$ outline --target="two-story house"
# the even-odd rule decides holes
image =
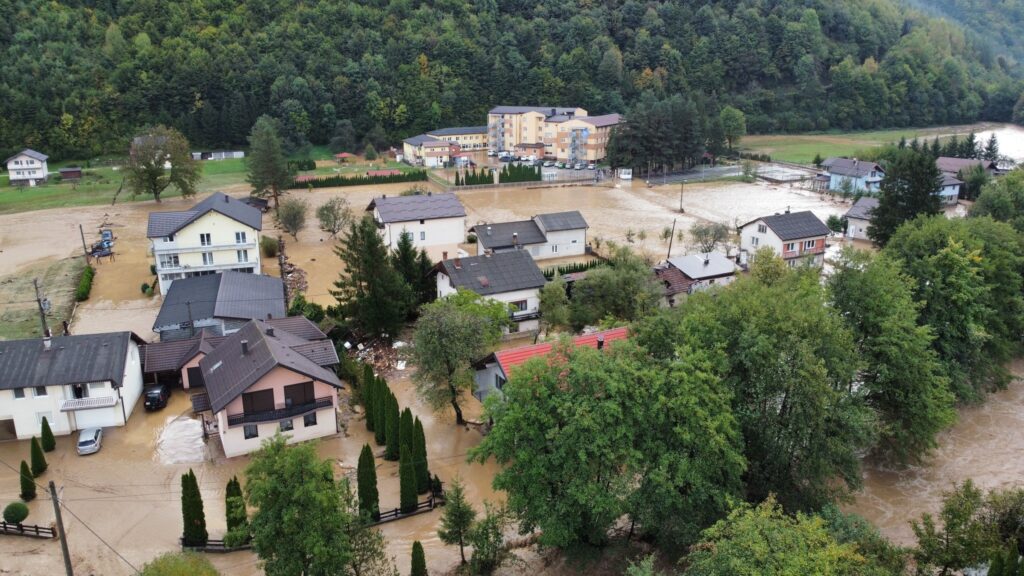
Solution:
[[[827,236],[831,233],[830,229],[810,211],[792,212],[788,210],[784,213],[758,218],[740,226],[741,250],[753,255],[760,248],[769,247],[792,267],[805,261],[820,267],[824,262],[825,245]]]
[[[259,235],[262,228],[262,212],[244,201],[216,192],[186,211],[162,212],[150,212],[147,233],[155,259],[161,294],[167,294],[173,280],[222,272],[227,270],[248,273],[261,273]]]
[[[858,199],[846,213],[844,217],[847,221],[845,236],[850,239],[869,240],[868,232],[871,222],[874,210],[879,206],[879,200],[875,197],[865,196]]]
[[[172,283],[163,301],[153,327],[163,341],[188,339],[204,329],[215,335],[226,335],[235,332],[251,319],[283,318],[286,314],[286,307],[283,281],[279,278],[264,275],[226,271],[221,273],[181,279]]]
[[[453,155],[460,151],[460,146],[456,141],[438,138],[428,134],[422,134],[408,138],[403,141],[403,150],[404,158],[409,164],[431,168],[441,167],[451,161]]]
[[[203,356],[189,378],[191,387],[205,386],[206,392],[192,395],[193,410],[207,418],[206,412],[212,414],[207,429],[213,428],[221,441],[225,455],[231,457],[249,453],[259,449],[263,441],[280,431],[292,443],[333,435],[339,431],[337,418],[338,392],[342,385],[333,368],[340,362],[333,344],[327,339],[309,340],[270,323],[254,320],[221,341]]]
[[[941,205],[945,206],[949,206],[957,204],[964,182],[952,175],[947,173],[942,173],[941,180],[937,194],[939,197]]]
[[[124,426],[142,393],[143,383],[139,345],[143,343],[142,339],[130,332],[109,333],[60,336],[49,338],[0,341],[0,439],[27,439],[41,434],[41,422],[45,416],[54,435],[66,435],[78,430],[94,427]]]
[[[392,250],[396,248],[404,233],[410,234],[414,248],[425,249],[433,260],[438,260],[444,252],[457,253],[459,244],[465,240],[466,222],[466,210],[454,193],[443,193],[437,194],[429,193],[405,196],[383,196],[372,200],[365,211],[372,214],[384,241]]]
[[[959,178],[963,176],[965,172],[977,167],[979,167],[983,170],[990,176],[996,176],[999,172],[998,163],[994,161],[990,161],[981,159],[968,159],[942,156],[936,159],[936,166],[942,173]]]
[[[852,194],[858,191],[872,193],[877,192],[880,188],[880,184],[885,174],[884,170],[878,163],[845,158],[828,158],[822,164],[828,173],[829,179],[828,190],[833,191],[841,191],[847,188]]]
[[[536,260],[582,255],[586,250],[588,225],[579,210],[566,212],[535,215],[530,220],[487,224],[480,224],[469,229],[477,236],[477,255],[482,255],[489,250],[495,253],[516,250],[525,250]]]
[[[654,269],[655,275],[665,288],[662,305],[669,307],[673,307],[689,294],[707,289],[713,286],[729,285],[735,278],[738,267],[735,260],[717,252],[692,254],[668,259],[665,263]]]
[[[5,160],[10,185],[23,185],[34,186],[38,184],[45,183],[48,177],[47,155],[31,149],[25,149]]]
[[[480,295],[509,305],[512,324],[508,331],[512,333],[539,330],[539,292],[546,282],[544,275],[527,251],[520,250],[477,256],[445,259],[436,265],[432,273],[436,276],[437,296],[443,298],[455,293],[460,289],[468,290]]]

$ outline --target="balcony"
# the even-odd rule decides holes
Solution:
[[[158,243],[154,245],[152,252],[155,254],[174,253],[217,252],[215,251],[230,250],[254,249],[258,246],[256,242],[252,241],[243,243],[231,243],[204,245],[178,246],[175,242]]]
[[[75,398],[63,400],[61,403],[60,412],[66,412],[94,409],[105,408],[116,406],[118,400],[116,396],[98,396],[96,397]]]
[[[282,405],[275,409],[257,412],[228,415],[228,426],[236,426],[240,425],[264,422],[277,421],[306,414],[314,411],[333,406],[333,397],[323,397],[316,399],[312,402],[300,405],[294,405],[289,407]]]
[[[510,313],[510,319],[514,322],[519,322],[536,319],[540,318],[540,314],[538,309],[534,309],[532,310],[518,311],[514,311]]]

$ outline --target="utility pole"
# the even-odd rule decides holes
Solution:
[[[37,303],[43,332],[43,337],[49,337],[50,333],[48,328],[44,309],[37,278],[33,278],[33,283],[35,290]]]
[[[189,322],[190,332],[190,337],[195,337],[195,330],[192,315],[191,306],[191,302],[189,299],[186,303],[187,305]]]
[[[675,235],[676,224],[677,220],[675,219],[673,220],[672,231],[669,243],[667,256],[666,259],[668,259],[671,257],[671,253],[673,242]]]
[[[89,253],[86,242],[84,236],[84,231],[82,226],[80,223],[79,227],[83,250],[84,255],[86,264],[89,264]]]
[[[685,180],[681,180],[680,184],[679,211],[682,213],[686,213],[683,207],[683,196]]]
[[[54,509],[55,519],[63,557],[66,573],[67,576],[74,576],[71,560],[67,543],[66,534],[63,523],[59,500],[54,482],[52,480],[48,482],[51,499]]]

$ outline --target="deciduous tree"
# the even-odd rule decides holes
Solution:
[[[133,195],[145,194],[153,196],[154,200],[159,203],[162,195],[169,187],[174,186],[184,197],[195,196],[196,187],[201,178],[201,170],[198,162],[192,158],[189,144],[186,138],[176,129],[158,126],[137,135],[132,141],[130,157],[127,167],[126,182]]]
[[[329,200],[316,208],[316,214],[321,230],[330,233],[332,239],[341,231],[349,227],[354,220],[353,213],[347,200],[338,196]]]
[[[719,245],[723,244],[728,241],[730,233],[728,226],[724,224],[713,222],[696,222],[690,229],[690,235],[694,245],[700,253],[707,253],[715,251]]]
[[[919,521],[912,521],[912,527],[917,540],[917,549],[912,553],[919,568],[938,570],[942,574],[949,574],[984,562],[993,553],[1001,550],[1002,546],[994,529],[985,519],[984,497],[980,490],[976,488],[970,479],[943,495],[943,503],[939,516],[940,526],[931,514],[925,513]]]
[[[297,240],[297,235],[306,225],[308,204],[305,200],[294,198],[290,198],[281,202],[277,209],[277,219],[281,227],[295,239]]]
[[[738,144],[742,137],[746,135],[746,119],[743,112],[731,106],[724,106],[720,112],[719,117],[730,151]]]

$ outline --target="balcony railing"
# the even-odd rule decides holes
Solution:
[[[116,396],[95,396],[91,397],[66,399],[61,402],[60,412],[67,412],[111,407],[116,406],[118,400]]]
[[[282,406],[273,410],[246,413],[240,414],[228,415],[228,426],[234,426],[245,424],[282,420],[288,418],[298,416],[321,409],[333,406],[333,397],[316,398],[313,402],[287,407]]]
[[[520,311],[514,311],[510,313],[510,319],[515,322],[519,322],[528,320],[537,319],[540,317],[540,312],[536,309],[532,310]]]
[[[244,243],[229,243],[204,245],[179,246],[174,242],[164,243],[159,243],[153,246],[152,252],[156,254],[169,253],[183,253],[206,252],[211,252],[227,250],[254,249],[259,245],[254,241],[248,241]]]

